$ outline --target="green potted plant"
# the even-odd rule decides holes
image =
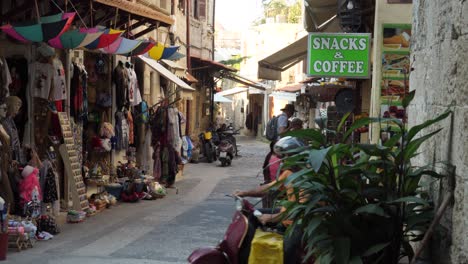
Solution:
[[[354,122],[346,132],[342,127],[348,115],[343,118],[336,131],[324,131],[312,129],[288,132],[287,135],[303,138],[309,142],[310,148],[297,155],[284,160],[284,167],[300,165],[301,169],[288,177],[282,184],[290,184],[295,188],[296,202],[281,202],[287,209],[283,217],[294,220],[290,230],[299,225],[303,232],[303,239],[308,257],[316,258],[316,263],[372,263],[397,264],[405,255],[411,259],[414,254],[410,242],[421,240],[433,217],[433,209],[429,197],[421,187],[421,178],[426,175],[437,178],[442,177],[430,166],[416,167],[411,164],[411,159],[418,154],[419,147],[428,139],[438,133],[441,128],[419,137],[419,132],[448,117],[452,111],[448,111],[435,118],[408,129],[399,119],[385,118],[363,118]],[[347,143],[353,131],[375,122],[393,126],[393,135],[381,144],[357,144]],[[339,142],[327,142],[325,133],[336,133],[336,138],[342,138]],[[405,109],[414,96],[414,91],[403,100]],[[307,199],[301,201],[300,196]]]

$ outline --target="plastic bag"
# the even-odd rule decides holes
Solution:
[[[283,264],[283,236],[279,234],[271,232],[265,232],[260,229],[257,229],[253,238],[251,246],[251,250],[248,263],[251,264]]]

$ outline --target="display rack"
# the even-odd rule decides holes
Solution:
[[[73,129],[73,126],[66,112],[62,112],[58,114],[64,140],[64,144],[60,145],[60,151],[64,164],[65,170],[67,177],[65,177],[65,190],[68,190],[68,194],[65,195],[68,201],[72,200],[72,209],[79,211],[82,211],[89,208],[89,204],[87,198],[85,185],[83,181],[82,172],[81,152],[78,147],[81,141],[76,130]]]

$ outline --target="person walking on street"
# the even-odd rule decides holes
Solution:
[[[283,112],[278,116],[278,135],[282,135],[281,134],[286,132],[289,131],[290,127],[289,124],[288,119],[293,116],[293,115],[296,111],[294,105],[292,104],[286,104],[284,108],[280,110]]]

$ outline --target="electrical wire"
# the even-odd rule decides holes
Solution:
[[[61,9],[59,5],[53,0],[49,0],[63,13],[64,13],[63,9]]]
[[[75,6],[72,1],[73,0],[70,0],[69,3],[70,3],[72,7],[75,11],[77,15],[80,19],[83,25],[86,29],[88,28],[84,21],[80,15],[78,11],[75,7]]]

